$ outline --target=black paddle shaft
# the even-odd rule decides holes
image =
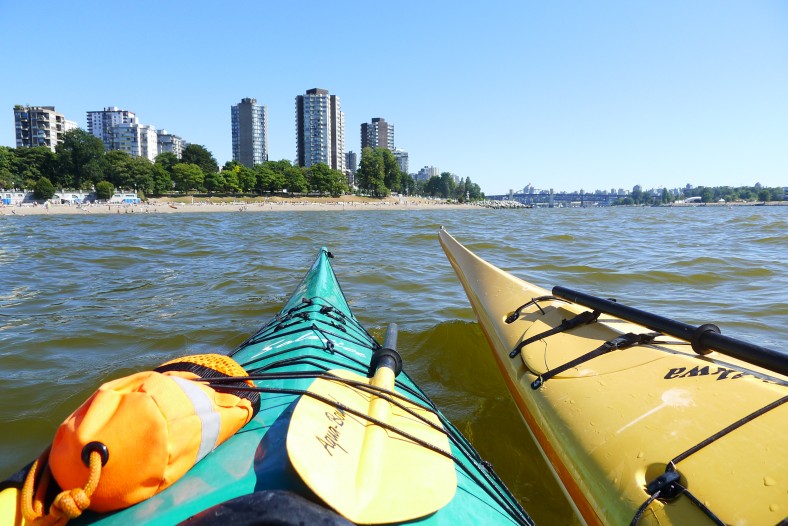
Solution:
[[[720,334],[715,326],[705,325],[698,327],[690,325],[601,298],[556,285],[552,290],[553,295],[601,312],[644,326],[648,328],[692,343],[694,348],[702,353],[702,349],[711,349],[754,365],[762,367],[783,375],[788,375],[788,354],[735,339]]]

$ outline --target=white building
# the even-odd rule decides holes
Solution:
[[[340,100],[338,96],[329,94],[327,90],[315,88],[308,90],[305,95],[296,96],[296,115],[297,165],[307,167],[323,162],[333,169],[345,172],[344,117],[340,107]]]
[[[409,173],[409,159],[408,152],[404,150],[398,149],[394,149],[392,152],[399,165],[400,171],[404,173]]]
[[[87,112],[87,122],[88,132],[102,140],[107,151],[113,150],[113,144],[112,127],[123,124],[137,124],[137,119],[135,113],[131,111],[125,110],[115,107],[106,107],[104,110]]]
[[[167,152],[175,154],[179,160],[182,156],[182,152],[185,147],[185,143],[181,137],[167,132],[166,130],[159,130],[157,136],[157,149],[159,154]]]
[[[158,134],[156,129],[152,126],[135,123],[122,123],[112,127],[110,131],[112,138],[112,150],[118,150],[123,151],[135,157],[144,157],[153,162],[158,154]]]
[[[418,172],[416,180],[424,181],[428,181],[431,177],[436,176],[440,176],[440,172],[437,167],[429,166],[425,166]]]

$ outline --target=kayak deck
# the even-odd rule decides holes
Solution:
[[[299,477],[288,455],[286,442],[294,411],[300,399],[317,378],[325,378],[329,370],[340,370],[365,377],[369,374],[371,356],[380,346],[358,322],[352,313],[337,281],[330,263],[330,253],[322,249],[313,265],[279,314],[230,354],[243,367],[262,393],[260,411],[246,426],[193,467],[184,477],[164,491],[132,507],[107,515],[86,512],[73,524],[176,524],[221,503],[257,492],[284,490],[321,504],[321,500]],[[443,428],[449,440],[449,456],[456,472],[456,491],[450,501],[436,512],[414,521],[427,524],[488,523],[532,524],[530,519],[492,470],[454,427],[443,416],[406,373],[402,372],[396,379],[394,392],[432,415]],[[402,480],[394,481],[404,485],[409,483],[406,473]]]
[[[788,380],[782,375],[713,352],[703,357],[693,351],[689,344],[606,314],[598,314],[500,270],[469,251],[442,229],[439,239],[470,300],[509,389],[527,425],[582,521],[591,524],[623,524],[638,518],[641,524],[700,524],[714,516],[728,524],[778,524],[788,513],[788,444],[785,440],[788,416]],[[677,482],[701,502],[693,503],[686,493],[671,500],[650,502],[647,486],[666,472],[678,474]]]

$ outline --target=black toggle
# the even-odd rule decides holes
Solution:
[[[81,458],[84,464],[88,467],[90,467],[90,459],[91,453],[95,451],[99,453],[102,461],[102,466],[107,464],[109,457],[109,452],[106,445],[97,441],[93,441],[84,446],[81,453]]]

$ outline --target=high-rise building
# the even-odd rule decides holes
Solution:
[[[112,127],[122,124],[137,124],[137,119],[135,113],[127,110],[122,110],[116,107],[107,107],[103,110],[87,112],[87,122],[88,132],[101,139],[104,144],[105,150],[109,151],[113,149],[114,140],[112,136]]]
[[[120,123],[110,128],[110,135],[112,138],[111,150],[118,150],[123,151],[135,157],[144,157],[153,162],[158,154],[158,134],[156,129],[152,126],[135,123]]]
[[[384,148],[392,151],[395,149],[394,144],[394,126],[386,121],[382,118],[372,118],[371,123],[365,123],[361,124],[361,148],[369,147],[373,148]]]
[[[440,176],[440,172],[438,168],[433,166],[425,166],[419,171],[417,175],[416,180],[423,181],[428,181],[431,177],[436,176]]]
[[[263,105],[258,105],[255,98],[243,98],[240,103],[231,107],[232,143],[232,151],[233,159],[245,166],[251,168],[268,160],[267,129],[267,108]]]
[[[407,151],[399,149],[395,149],[392,153],[397,161],[401,172],[408,174],[409,172],[409,156]]]
[[[345,172],[344,125],[344,115],[340,108],[340,100],[338,96],[329,94],[328,90],[315,88],[307,91],[305,95],[296,96],[296,126],[297,148],[297,162],[299,166],[309,167],[315,164],[326,163],[330,168]]]
[[[351,173],[355,173],[357,169],[357,154],[351,150],[346,153],[346,159],[345,161],[347,171],[348,169]]]
[[[64,133],[77,127],[76,123],[68,120],[61,114],[55,111],[55,106],[27,106],[15,105],[14,112],[16,147],[25,147],[44,146],[55,152],[56,145],[61,142]]]
[[[170,133],[165,130],[159,130],[157,134],[157,150],[159,154],[167,152],[175,154],[179,160],[182,156],[182,152],[185,147],[185,143],[181,137]]]

